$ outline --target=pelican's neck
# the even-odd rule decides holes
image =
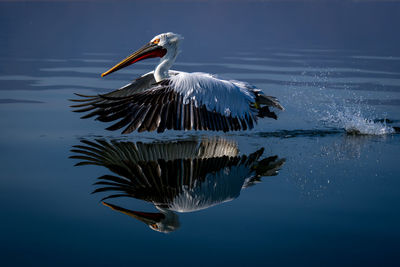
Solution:
[[[160,62],[157,66],[154,72],[154,75],[156,82],[159,82],[169,77],[169,70],[172,66],[177,56],[177,50],[168,50],[167,54],[165,56],[161,58]]]

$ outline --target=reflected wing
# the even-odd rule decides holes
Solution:
[[[244,113],[239,116],[234,116],[223,114],[215,110],[209,110],[205,104],[198,104],[198,101],[194,98],[184,100],[184,96],[174,88],[170,80],[166,79],[150,88],[146,90],[133,90],[130,88],[120,90],[107,94],[95,96],[81,96],[85,98],[76,101],[84,102],[71,107],[79,108],[75,112],[91,112],[81,118],[87,118],[95,116],[97,120],[104,122],[119,121],[106,129],[108,130],[116,130],[124,128],[122,133],[126,134],[136,130],[140,132],[145,131],[155,131],[162,132],[166,129],[181,130],[196,130],[231,131],[251,129],[254,125],[255,117],[250,112]]]
[[[174,143],[161,143],[149,144],[125,142],[107,142],[103,140],[89,141],[83,140],[81,145],[74,146],[72,150],[76,155],[70,157],[83,160],[76,165],[99,165],[108,168],[114,174],[101,176],[96,184],[101,186],[93,192],[103,192],[110,191],[115,193],[108,196],[104,199],[125,196],[133,197],[156,203],[160,206],[167,205],[184,190],[189,190],[200,186],[206,179],[215,181],[216,185],[221,184],[223,174],[227,175],[232,167],[241,166],[247,170],[245,175],[253,172],[252,166],[262,154],[262,149],[248,156],[237,156],[238,152],[237,148],[234,149],[232,143],[223,139],[217,139],[213,141],[209,140],[198,143],[194,141],[186,141]],[[242,180],[237,190],[240,190],[242,182],[248,176],[236,178]],[[220,155],[223,151],[227,151],[232,156]],[[181,151],[188,158],[178,158]],[[236,175],[234,171],[229,175]],[[166,155],[175,153],[164,158]]]
[[[77,165],[83,165],[87,164],[105,166],[118,165],[122,162],[132,162],[137,165],[139,162],[156,161],[160,159],[167,161],[178,159],[211,158],[224,156],[233,157],[238,156],[239,152],[236,142],[216,137],[214,138],[208,138],[204,139],[199,142],[195,140],[181,140],[177,142],[144,143],[140,142],[135,143],[129,142],[123,142],[113,141],[109,142],[99,139],[95,141],[82,140],[82,145],[75,145],[73,152],[82,153],[88,156],[88,162],[82,162]]]

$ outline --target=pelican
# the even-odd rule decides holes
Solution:
[[[157,57],[161,58],[154,71],[147,73],[125,86],[109,93],[90,96],[78,94],[82,98],[71,101],[82,102],[71,107],[78,108],[75,112],[90,112],[81,118],[87,118],[95,116],[97,120],[104,122],[118,121],[106,130],[117,130],[123,128],[122,134],[128,134],[138,129],[138,132],[151,131],[163,132],[167,129],[180,130],[195,130],[232,131],[252,129],[259,118],[269,117],[277,120],[277,115],[269,108],[285,109],[275,97],[264,95],[261,90],[245,82],[220,79],[213,75],[199,72],[189,73],[170,69],[175,61],[179,51],[179,47],[183,38],[178,34],[168,32],[156,36],[148,43],[101,75],[103,77],[141,60]]]
[[[104,166],[113,173],[101,176],[95,184],[98,188],[93,193],[108,192],[108,196],[102,198],[102,203],[111,209],[130,216],[144,223],[153,230],[165,233],[174,231],[180,227],[178,214],[203,210],[236,199],[240,194],[241,190],[260,182],[262,176],[276,176],[286,160],[279,159],[277,155],[261,159],[264,149],[262,148],[249,155],[240,155],[236,142],[220,138],[204,139],[199,142],[195,140],[180,140],[176,142],[133,143],[113,140],[109,142],[101,139],[93,141],[81,140],[82,145],[75,145],[71,151],[75,153],[71,158],[82,160],[75,165],[93,165]],[[120,197],[125,197],[139,199],[153,204],[159,212],[147,212],[130,210],[104,201]]]

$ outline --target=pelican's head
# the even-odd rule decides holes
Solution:
[[[102,204],[114,210],[121,212],[134,218],[148,225],[151,229],[159,232],[168,233],[172,232],[178,229],[180,226],[178,215],[171,211],[166,209],[162,209],[157,207],[161,212],[154,213],[129,210],[103,201]]]
[[[184,39],[181,35],[170,32],[166,33],[160,34],[154,37],[153,38],[150,42],[150,43],[154,43],[163,48],[167,50],[167,53],[173,53],[173,52],[177,53],[178,51],[180,41]]]
[[[101,75],[103,77],[109,74],[132,64],[141,60],[148,58],[160,57],[161,58],[166,57],[171,58],[175,58],[178,52],[179,44],[183,37],[178,34],[170,32],[160,34],[152,38],[151,41],[135,52],[129,56]]]

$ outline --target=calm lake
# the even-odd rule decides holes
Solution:
[[[0,1],[0,235],[0,266],[69,266],[73,265],[122,266],[400,266],[400,136],[397,132],[400,125],[400,3],[395,1],[142,1],[87,1]],[[157,59],[143,61],[103,78],[99,75],[150,40],[154,35],[169,31],[179,33],[185,38],[173,70],[214,73],[222,78],[247,81],[280,100],[286,110],[278,113],[278,120],[261,119],[253,130],[237,132],[177,131],[133,133],[126,135],[104,129],[112,124],[83,118],[70,107],[76,93],[89,95],[111,91],[154,69]]]

